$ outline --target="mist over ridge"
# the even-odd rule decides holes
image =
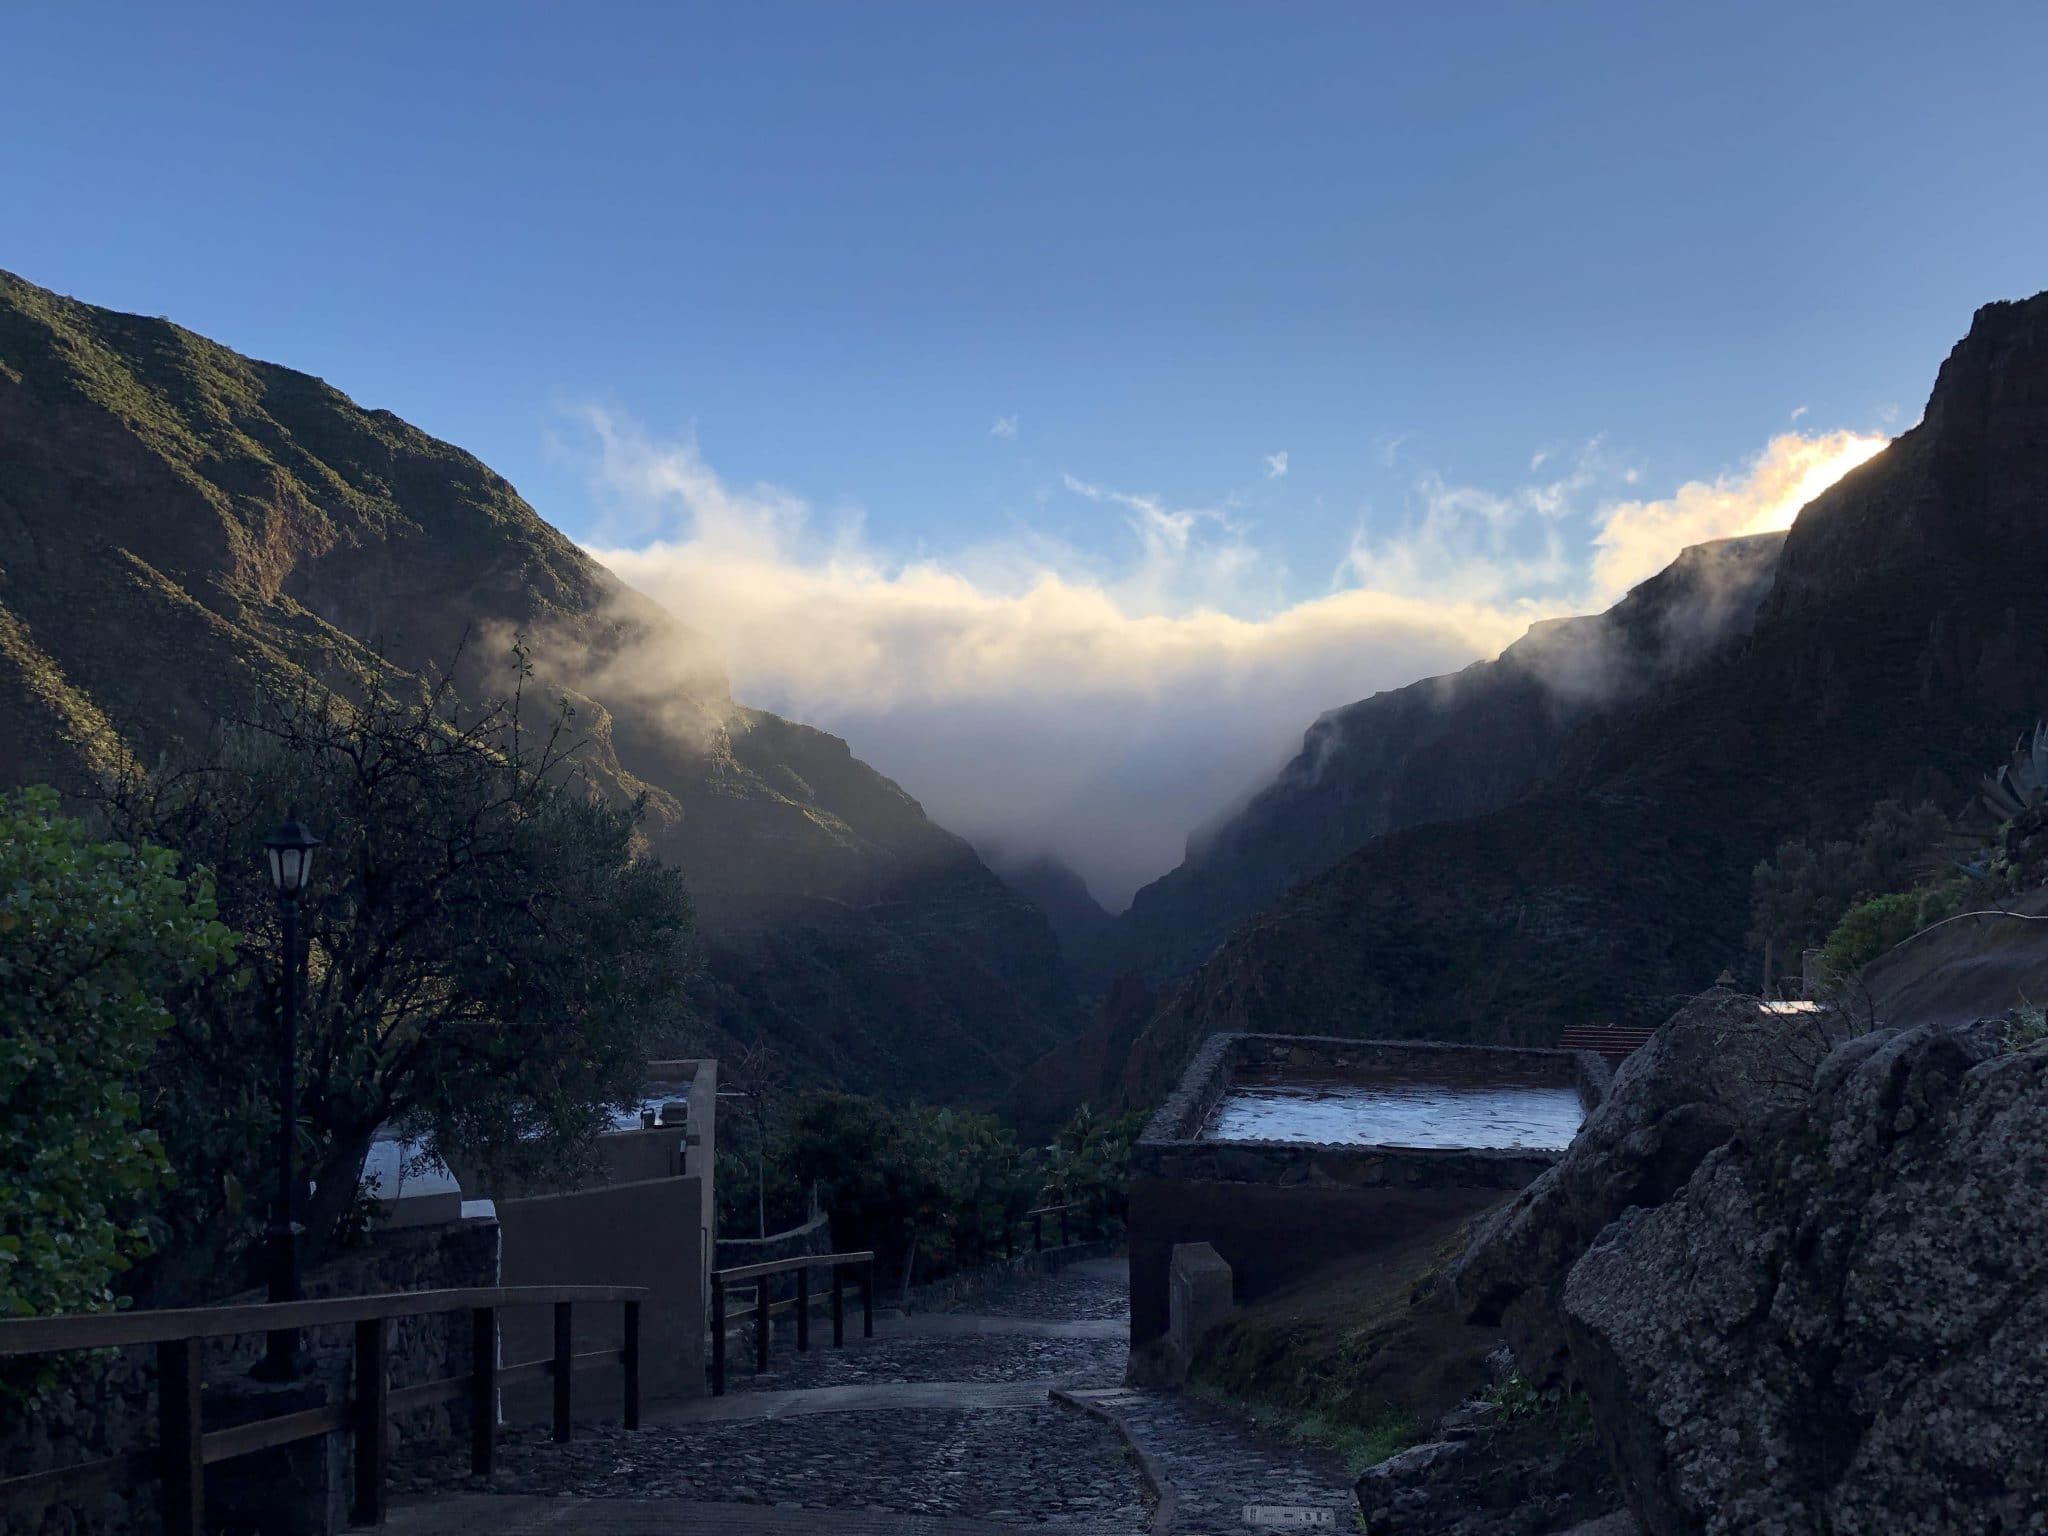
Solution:
[[[737,699],[829,729],[912,794],[937,821],[979,845],[1054,857],[1080,875],[1097,901],[1118,912],[1138,888],[1178,864],[1193,838],[1248,802],[1302,748],[1304,727],[1334,708],[1521,647],[1559,695],[1585,701],[1619,686],[1612,657],[1558,619],[1601,611],[1695,543],[1786,527],[1801,506],[1887,441],[1861,432],[1781,433],[1741,467],[1658,498],[1616,497],[1634,478],[1606,471],[1591,449],[1550,479],[1497,494],[1425,476],[1416,489],[1420,514],[1391,539],[1353,538],[1322,594],[1289,603],[1275,597],[1287,574],[1230,515],[1065,477],[1066,487],[1125,524],[1125,556],[1115,564],[1031,534],[904,560],[874,546],[855,516],[828,527],[804,498],[775,485],[736,486],[721,477],[692,438],[664,441],[606,413],[582,413],[593,486],[615,512],[615,533],[585,546],[631,586],[663,603],[704,642],[678,652],[645,647],[613,663],[638,675],[641,690],[690,692],[707,669],[723,669]],[[1727,617],[1710,582],[1672,622],[1710,640]]]

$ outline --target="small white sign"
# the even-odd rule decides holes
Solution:
[[[1332,1509],[1304,1506],[1248,1505],[1243,1508],[1243,1523],[1250,1528],[1272,1530],[1315,1529],[1335,1529],[1336,1514]]]

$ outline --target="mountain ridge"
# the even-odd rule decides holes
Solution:
[[[299,372],[244,357],[168,322],[96,308],[0,273],[0,784],[47,780],[74,787],[126,748],[146,760],[195,747],[223,716],[308,678],[332,681],[336,655],[392,682],[447,666],[459,694],[475,701],[503,688],[509,639],[527,635],[538,677],[573,704],[581,765],[607,792],[646,796],[648,846],[683,869],[708,943],[701,1026],[715,1042],[770,1037],[814,1074],[873,1091],[988,1100],[1073,1022],[1059,949],[1041,914],[997,880],[965,841],[930,822],[914,799],[825,733],[733,702],[703,640],[561,536],[480,460]],[[659,685],[635,683],[631,657],[661,654]]]
[[[2048,596],[2037,576],[2048,562],[2048,295],[1983,308],[1942,367],[1922,422],[1807,505],[1788,531],[1771,588],[1746,639],[1577,739],[1551,779],[1509,806],[1462,820],[1403,828],[1366,844],[1244,925],[1155,1014],[1129,1052],[1120,1092],[1138,1102],[1160,1090],[1194,1042],[1216,1029],[1314,1029],[1335,1033],[1549,1042],[1564,1024],[1604,1019],[1655,1023],[1727,966],[1749,969],[1744,950],[1749,870],[1785,835],[1844,832],[1886,794],[1958,803],[2024,724],[2048,712]]]
[[[1766,533],[1694,545],[1601,613],[1541,621],[1496,658],[1379,693],[1323,713],[1305,732],[1301,751],[1239,810],[1191,841],[1184,864],[1149,885],[1080,955],[1080,974],[1094,988],[1133,971],[1156,985],[1191,971],[1242,922],[1381,833],[1484,811],[1506,804],[1557,769],[1574,734],[1745,635],[1767,591],[1784,534]]]

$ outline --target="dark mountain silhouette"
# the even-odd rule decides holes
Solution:
[[[1070,959],[1084,950],[1112,921],[1111,916],[1097,901],[1081,876],[1064,862],[1049,854],[1015,858],[1000,851],[984,850],[985,861],[1014,890],[1025,897],[1045,915],[1064,952]]]
[[[1941,368],[1922,423],[1805,507],[1788,535],[1749,637],[1570,736],[1545,779],[1502,809],[1384,833],[1243,924],[1154,1016],[1130,1051],[1122,1091],[1135,1100],[1158,1091],[1197,1040],[1218,1029],[1280,1029],[1367,1035],[1549,1041],[1564,1024],[1600,1020],[1655,1022],[1726,968],[1755,969],[1743,950],[1750,870],[1782,837],[1814,830],[1841,835],[1887,793],[1960,803],[1984,764],[2000,760],[2017,732],[2048,706],[2048,295],[1985,307]]]
[[[1377,836],[1404,827],[1455,819],[1500,807],[1555,772],[1575,734],[1640,701],[1746,636],[1769,586],[1783,534],[1765,534],[1700,544],[1601,614],[1540,623],[1495,659],[1379,694],[1322,715],[1306,732],[1300,753],[1237,813],[1192,839],[1183,864],[1138,892],[1131,906],[1076,955],[1079,975],[1095,988],[1131,971],[1157,982],[1184,975],[1205,960],[1240,923]]]
[[[570,694],[585,770],[609,791],[647,795],[649,844],[686,873],[708,942],[701,1031],[711,1044],[767,1037],[806,1075],[885,1093],[987,1100],[1070,1027],[1068,990],[1056,942],[1041,913],[995,878],[965,842],[930,822],[913,799],[827,734],[735,703],[706,647],[671,615],[630,591],[538,516],[505,481],[471,456],[304,374],[247,359],[167,322],[96,309],[0,273],[0,784],[42,780],[72,787],[128,749],[147,762],[202,741],[221,714],[330,668],[341,653],[396,681],[462,656],[456,683],[472,699],[504,690],[512,635],[532,636],[539,680]],[[641,654],[663,658],[658,672],[634,665]]]

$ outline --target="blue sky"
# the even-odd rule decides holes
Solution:
[[[1158,801],[1143,848],[1086,872],[1114,897],[1164,861],[1185,826],[1282,753],[1314,710],[1486,651],[1533,614],[1611,597],[1595,566],[1619,505],[1649,507],[1631,526],[1713,533],[1760,514],[1745,504],[1699,522],[1671,511],[1687,483],[1741,497],[1778,440],[1903,430],[1975,305],[2048,286],[2048,113],[2040,106],[2048,11],[2035,6],[618,5],[40,6],[11,13],[0,266],[90,301],[167,316],[247,352],[302,368],[480,454],[568,532],[611,554],[690,553],[688,581],[645,561],[634,574],[710,631],[751,699],[819,718],[977,837],[1101,845],[1095,813],[1121,825]],[[900,670],[871,609],[918,600],[904,574],[964,582],[954,598],[1012,603],[1048,580],[1110,605],[1086,648],[1129,646],[1194,613],[1268,627],[1353,587],[1443,612],[1217,686],[1211,664],[1114,663],[1081,774],[1027,826],[993,827],[954,781],[993,771],[973,755],[1019,698],[1055,697],[1073,636],[994,673],[899,683],[770,658],[748,636],[772,621],[702,601],[717,555],[765,582],[854,581],[870,627],[817,644]],[[1116,732],[1141,720],[1165,762],[1202,760],[1173,796]],[[1209,696],[1259,699],[1190,736],[1167,727]],[[973,743],[930,721],[977,719]]]

